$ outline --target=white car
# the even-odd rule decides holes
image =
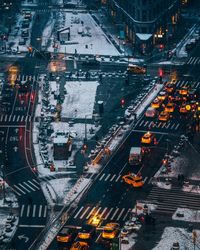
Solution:
[[[153,118],[156,117],[157,113],[156,109],[151,107],[147,108],[147,109],[145,113],[145,116],[149,118]]]

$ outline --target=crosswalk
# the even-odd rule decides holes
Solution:
[[[13,114],[15,115],[2,114],[1,116],[0,114],[0,123],[19,123],[30,122],[32,117],[30,116],[21,115],[17,115]]]
[[[16,184],[15,183],[12,187],[12,189],[16,195],[20,196],[28,194],[32,192],[34,192],[40,190],[40,184],[36,179],[32,179],[30,180]]]
[[[39,204],[25,205],[23,204],[20,208],[19,217],[23,217],[36,218],[36,217],[41,218],[45,218],[47,217],[48,209],[47,205],[37,205]]]
[[[196,81],[186,80],[179,80],[175,82],[177,88],[184,87],[190,87],[191,86],[193,88],[199,88],[200,86],[200,81]]]
[[[172,214],[176,211],[177,208],[186,208],[191,209],[200,210],[200,208],[199,195],[192,194],[188,192],[183,192],[180,187],[172,187],[172,189],[164,189],[156,187],[153,187],[153,188],[147,197],[146,203],[156,204],[157,206],[155,212],[159,213]]]
[[[139,128],[140,129],[142,128],[147,130],[152,129],[150,130],[157,129],[167,129],[168,131],[171,130],[175,131],[179,129],[180,127],[180,123],[173,121],[170,120],[166,122],[155,121],[143,120],[145,119],[141,120],[138,124],[136,128],[137,129]]]
[[[187,60],[186,64],[189,65],[199,65],[200,63],[200,57],[191,57]]]
[[[39,77],[38,75],[31,75],[19,74],[17,77],[17,81],[23,82],[32,81],[30,82],[38,81]]]
[[[99,217],[103,220],[112,221],[125,221],[128,219],[129,215],[132,210],[131,208],[111,207],[86,206],[82,206],[77,209],[74,214],[73,219],[87,220],[92,216],[101,216]]]
[[[123,182],[122,177],[122,175],[117,174],[103,173],[103,174],[99,176],[99,181],[112,182]]]

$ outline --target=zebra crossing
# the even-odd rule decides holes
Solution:
[[[40,186],[40,184],[36,179],[32,179],[30,180],[16,184],[15,184],[11,187],[13,191],[16,195],[20,196],[28,194],[32,192],[35,192],[41,189]]]
[[[130,208],[109,207],[87,206],[82,206],[77,209],[74,214],[73,219],[78,220],[87,220],[92,216],[100,216],[100,217],[102,220],[113,221],[113,220],[117,222],[120,221],[126,221],[128,218],[132,209]]]
[[[37,81],[38,81],[39,77],[38,75],[28,75],[20,74],[18,75],[16,80],[21,82],[34,81],[32,82]]]
[[[191,57],[187,60],[186,65],[199,65],[200,63],[200,57]]]
[[[36,218],[36,217],[41,218],[46,218],[47,216],[48,209],[47,205],[41,205],[35,204],[29,205],[31,204],[27,205],[23,204],[20,208],[19,217],[23,217]]]
[[[112,182],[123,182],[122,177],[122,175],[117,174],[103,173],[101,176],[100,174],[99,181]]]
[[[173,121],[170,120],[166,122],[157,121],[153,121],[145,120],[144,119],[140,121],[137,126],[136,129],[141,129],[141,128],[145,130],[145,129],[147,130],[152,129],[150,130],[159,129],[167,129],[168,131],[171,130],[175,131],[179,129],[180,127],[180,123]]]
[[[30,122],[32,118],[31,116],[19,115],[14,114],[14,115],[13,115],[4,114],[0,115],[0,123],[19,123]]]
[[[191,209],[200,210],[200,208],[199,195],[192,194],[188,192],[183,192],[180,187],[172,187],[172,189],[164,189],[156,187],[153,187],[153,188],[147,197],[146,201],[145,202],[157,205],[155,212],[158,213],[173,214],[176,210],[178,208],[187,208]]]
[[[196,81],[186,80],[179,80],[175,82],[176,86],[176,88],[187,87],[193,86],[191,87],[193,88],[199,88],[200,86],[200,81]]]

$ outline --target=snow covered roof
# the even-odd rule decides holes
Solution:
[[[146,34],[140,33],[136,33],[136,35],[139,39],[144,41],[149,39],[150,37],[151,39],[152,34]]]

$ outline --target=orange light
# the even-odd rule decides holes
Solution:
[[[190,105],[186,105],[185,107],[187,111],[190,111],[191,110],[191,106]]]

